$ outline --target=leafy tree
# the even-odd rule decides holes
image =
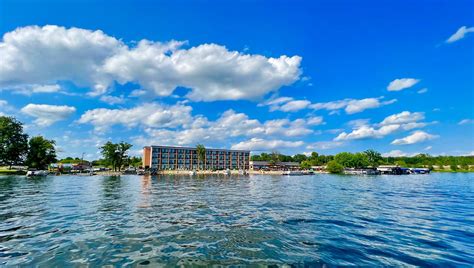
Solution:
[[[0,116],[0,164],[8,165],[10,169],[12,165],[21,163],[23,160],[28,150],[28,135],[23,133],[23,128],[22,123],[18,121],[12,117]]]
[[[277,163],[281,161],[279,152],[275,151],[273,151],[270,155],[270,159],[269,161],[271,165],[275,165]]]
[[[118,147],[117,149],[118,145],[113,143],[109,141],[108,142],[104,144],[101,148],[101,153],[104,159],[106,164],[112,166],[112,168],[115,172],[117,164],[117,157]]]
[[[369,162],[366,154],[364,153],[357,153],[353,155],[353,158],[351,167],[354,168],[366,168],[369,164]]]
[[[338,163],[344,167],[353,167],[354,163],[354,156],[352,153],[346,152],[342,152],[337,154],[336,154],[334,158],[337,163]]]
[[[310,162],[311,161],[305,160],[300,163],[300,168],[303,169],[311,169],[312,166]]]
[[[452,164],[451,166],[450,164],[450,169],[453,171],[457,171],[458,170],[458,166],[454,164]]]
[[[344,171],[344,167],[336,161],[335,160],[331,160],[333,161],[328,162],[326,169],[327,171],[331,173],[338,174],[342,173]]]
[[[198,162],[201,164],[203,170],[205,167],[205,160],[206,150],[204,146],[205,145],[199,144],[196,146],[196,150],[198,158]]]
[[[118,150],[116,154],[117,160],[118,171],[120,171],[124,163],[128,158],[127,151],[132,148],[132,145],[126,142],[119,142],[121,143],[117,144],[117,148]]]
[[[296,162],[302,163],[303,161],[307,160],[307,156],[303,154],[297,154],[293,156],[293,160]]]
[[[29,141],[29,150],[27,155],[26,164],[31,168],[46,169],[48,165],[52,163],[57,161],[56,158],[55,141],[46,139],[41,136],[34,136]]]
[[[137,157],[133,156],[135,157],[128,158],[128,164],[129,166],[138,167],[142,165],[142,159],[141,157]]]
[[[378,167],[379,163],[383,160],[382,155],[378,152],[374,150],[371,149],[364,151],[365,156],[366,155],[368,163],[371,167]]]
[[[103,155],[104,159],[108,165],[111,165],[114,171],[120,171],[124,163],[128,157],[127,154],[128,150],[133,146],[130,144],[125,142],[115,143],[109,141],[101,147],[101,154]]]

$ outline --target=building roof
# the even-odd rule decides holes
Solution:
[[[144,148],[149,147],[159,147],[163,148],[180,149],[190,149],[194,150],[197,148],[195,147],[188,147],[176,146],[158,145],[153,145],[149,146],[144,146]],[[250,150],[238,150],[228,149],[210,148],[204,148],[207,150],[216,150],[229,151],[242,152],[246,152],[250,153]]]

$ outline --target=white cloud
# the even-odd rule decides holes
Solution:
[[[423,94],[429,91],[428,90],[427,88],[423,88],[417,91],[418,94]]]
[[[316,103],[309,105],[309,108],[316,110],[324,109],[330,111],[334,111],[344,109],[347,114],[352,114],[359,113],[365,110],[370,109],[376,108],[396,102],[396,98],[391,100],[382,102],[381,100],[383,97],[377,98],[353,99],[347,99],[329,102],[323,103]]]
[[[397,145],[407,145],[414,144],[434,139],[438,137],[437,135],[433,135],[423,131],[415,131],[410,135],[400,139],[396,139],[390,144]]]
[[[354,140],[372,138],[381,138],[394,132],[400,129],[400,125],[389,125],[385,126],[382,126],[382,127],[378,129],[368,126],[362,126],[356,129],[349,133],[343,132],[338,135],[334,140],[335,141]]]
[[[391,115],[387,117],[381,122],[372,126],[368,124],[368,121],[364,120],[359,120],[354,123],[350,122],[355,128],[352,132],[348,133],[344,132],[340,133],[334,140],[336,141],[353,140],[373,138],[382,138],[393,133],[398,131],[415,129],[424,127],[431,123],[417,122],[425,119],[424,114],[420,112],[416,112],[412,113],[407,111],[403,111],[403,112],[396,114]]]
[[[147,91],[145,90],[140,89],[136,89],[132,91],[129,96],[132,97],[138,97],[143,96],[147,94]]]
[[[113,105],[117,104],[121,104],[125,103],[125,98],[122,96],[124,95],[118,96],[104,95],[100,97],[100,100],[106,103]]]
[[[426,119],[425,118],[424,113],[420,112],[414,112],[412,113],[408,111],[403,111],[403,112],[396,114],[391,115],[385,118],[380,124],[381,126],[395,124],[403,124],[410,123],[422,120]]]
[[[469,33],[474,32],[474,27],[470,27],[462,26],[452,35],[444,42],[448,43],[452,43],[459,40],[463,38]]]
[[[101,132],[108,130],[112,125],[122,125],[129,128],[141,125],[149,127],[177,127],[192,123],[192,118],[191,114],[192,108],[189,106],[177,105],[169,106],[149,103],[129,109],[113,109],[99,108],[86,111],[77,122],[82,124],[89,123],[94,125],[96,131]]]
[[[312,116],[307,119],[307,124],[310,125],[314,126],[319,125],[325,124],[324,120],[322,116]]]
[[[409,78],[399,78],[401,79],[396,79],[390,82],[386,89],[389,91],[399,91],[408,88],[412,87],[420,81],[419,79]]]
[[[166,44],[141,41],[136,48],[123,51],[106,60],[104,67],[105,72],[112,74],[121,83],[132,81],[137,81],[144,88],[152,91],[159,96],[170,96],[175,88],[179,86],[192,89],[187,96],[190,100],[201,101],[230,100],[247,99],[251,100],[260,98],[270,92],[277,91],[281,86],[289,85],[298,80],[301,72],[299,68],[301,60],[299,56],[288,57],[284,56],[277,58],[269,58],[259,55],[250,55],[228,50],[224,47],[214,44],[206,44],[188,49],[182,49],[183,42],[171,42]]]
[[[106,35],[101,31],[92,31],[75,28],[67,28],[49,25],[43,27],[33,26],[18,28],[14,31],[6,33],[3,37],[3,41],[0,45],[0,85],[45,84],[51,81],[69,80],[81,86],[94,86],[96,91],[103,92],[110,82],[100,70],[105,59],[124,49],[124,45],[116,39]]]
[[[93,87],[92,96],[101,95],[111,91],[110,86],[114,80],[120,83],[137,82],[145,90],[159,96],[170,96],[177,87],[190,88],[187,98],[197,101],[232,100],[244,99],[255,100],[269,93],[277,91],[280,87],[291,84],[299,79],[301,72],[300,66],[301,60],[299,56],[271,58],[260,55],[251,55],[229,50],[223,46],[212,44],[205,44],[187,49],[183,48],[186,42],[173,41],[162,43],[145,40],[139,41],[137,46],[129,47],[120,41],[99,31],[93,31],[76,28],[67,28],[51,25],[42,27],[34,26],[19,28],[4,35],[0,47],[0,86],[19,86],[27,84],[42,84],[63,80],[71,81],[77,85]]]
[[[240,142],[236,144],[232,145],[231,149],[240,150],[251,150],[255,151],[264,150],[271,150],[291,148],[299,147],[305,144],[301,141],[295,141],[273,140],[267,140],[259,138],[252,138],[252,139],[245,141]]]
[[[432,146],[428,146],[423,149],[426,151],[428,151],[432,149]]]
[[[347,114],[352,114],[359,113],[365,110],[370,109],[376,108],[387,105],[391,104],[397,101],[396,99],[385,101],[380,101],[384,98],[383,96],[378,98],[352,99],[346,99],[322,103],[312,103],[307,100],[295,100],[290,97],[281,97],[269,100],[265,102],[259,104],[258,106],[270,106],[270,111],[274,111],[278,110],[286,112],[295,112],[307,108],[311,109],[318,110],[324,109],[330,111],[330,114],[338,113],[338,110],[344,109]]]
[[[24,84],[22,85],[3,88],[3,90],[11,90],[13,93],[18,94],[29,96],[40,93],[58,93],[67,94],[66,92],[62,91],[62,89],[60,85],[56,84]],[[0,91],[2,90],[1,88]]]
[[[474,119],[464,119],[460,121],[459,121],[458,125],[461,125],[474,124]]]
[[[294,101],[290,101],[279,107],[278,109],[285,112],[294,112],[307,108],[311,103],[310,101],[304,100],[292,100]]]
[[[76,111],[76,107],[66,106],[61,106],[41,104],[28,104],[21,109],[21,112],[25,114],[36,118],[35,123],[39,126],[46,127],[51,125],[56,122],[67,119],[69,117]]]

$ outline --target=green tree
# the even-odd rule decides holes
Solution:
[[[352,164],[351,167],[354,168],[365,168],[370,165],[366,154],[364,153],[355,153],[353,156]]]
[[[371,167],[378,167],[378,166],[383,159],[382,155],[378,152],[374,150],[371,149],[364,151],[365,156],[366,155],[368,163]]]
[[[123,141],[117,144],[116,160],[117,162],[118,171],[121,171],[121,169],[124,163],[128,158],[128,150],[132,148],[132,145],[126,142],[123,142]]]
[[[23,133],[23,128],[22,123],[18,121],[12,117],[0,116],[0,164],[4,165],[8,165],[11,170],[11,165],[23,163],[22,162],[28,150],[28,135]]]
[[[101,153],[106,164],[110,166],[112,166],[112,168],[115,172],[117,164],[117,159],[118,145],[109,141],[108,142],[104,144],[101,148]]]
[[[305,160],[300,163],[300,168],[303,169],[311,169],[312,166],[310,162],[311,161]]]
[[[56,158],[55,141],[46,139],[41,136],[34,136],[29,141],[29,150],[27,156],[26,163],[30,168],[45,169],[52,163],[57,161]]]
[[[198,162],[199,162],[202,169],[205,169],[205,160],[206,150],[204,146],[205,145],[199,144],[196,146],[196,150],[198,158]]]
[[[342,173],[344,171],[344,167],[335,160],[331,160],[333,161],[328,162],[326,169],[327,171],[331,173],[338,174]]]
[[[296,162],[302,163],[303,161],[307,160],[307,156],[303,154],[297,154],[293,156],[293,160]]]
[[[352,153],[346,152],[343,152],[336,154],[334,158],[335,161],[344,167],[353,167],[354,165],[354,156]]]
[[[128,157],[127,154],[128,150],[133,146],[127,142],[113,143],[109,141],[101,147],[101,154],[103,155],[104,159],[108,165],[111,165],[114,171],[121,171],[121,169]]]
[[[281,161],[280,155],[279,152],[275,151],[274,151],[270,154],[270,158],[269,162],[271,165],[275,165],[277,163]]]
[[[453,171],[457,171],[458,170],[458,166],[454,164],[452,164],[451,166],[450,164],[450,169]]]

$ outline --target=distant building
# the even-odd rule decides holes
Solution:
[[[158,170],[195,170],[199,169],[214,170],[224,170],[228,169],[233,170],[249,170],[250,151],[240,150],[212,149],[206,148],[205,157],[202,163],[198,161],[198,156],[196,148],[188,147],[158,146],[146,146],[143,150],[143,167],[147,169]]]
[[[53,163],[48,166],[48,170],[51,172],[69,173],[72,172],[81,172],[87,170],[91,170],[92,166],[90,162],[85,161],[81,163]]]
[[[250,161],[250,169],[255,170],[298,170],[300,166],[301,165],[297,162],[280,162],[272,163],[269,161]]]

